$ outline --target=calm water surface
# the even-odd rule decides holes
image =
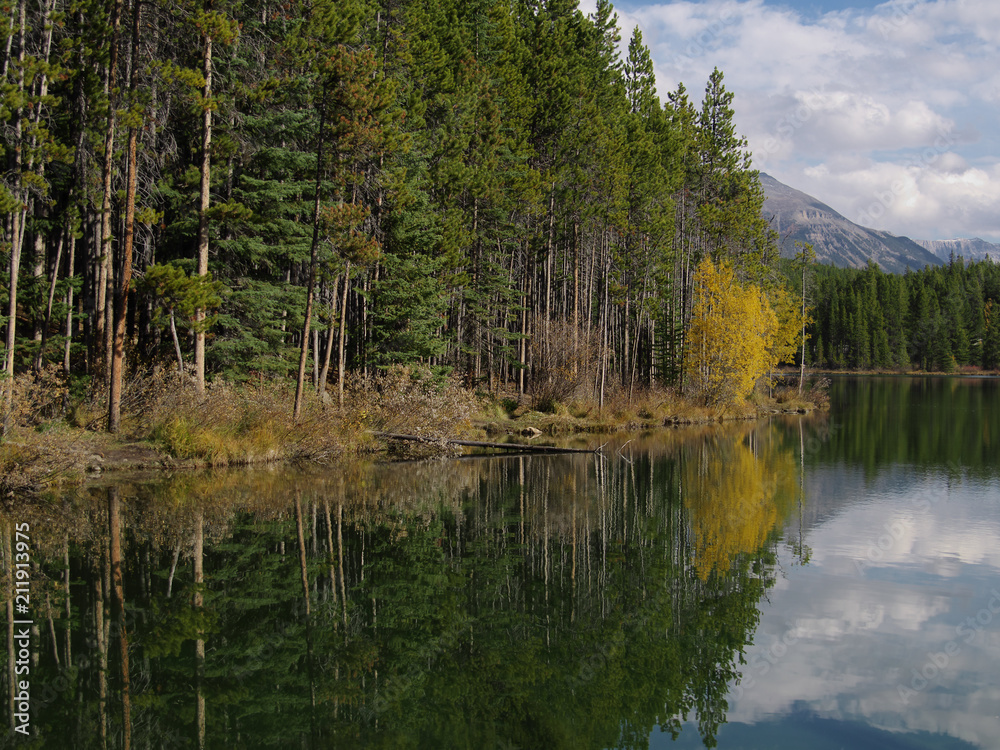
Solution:
[[[834,381],[830,414],[671,431],[610,441],[603,459],[585,455],[504,457],[378,465],[352,463],[321,470],[233,472],[100,482],[3,516],[9,541],[14,523],[32,528],[31,730],[36,747],[106,747],[132,747],[547,748],[1000,748],[1000,388],[990,379],[841,378]],[[114,591],[119,534],[124,614]]]

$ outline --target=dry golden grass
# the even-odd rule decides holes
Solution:
[[[171,466],[236,466],[295,460],[322,462],[341,455],[381,451],[385,445],[373,433],[398,433],[432,438],[463,437],[478,431],[509,432],[532,428],[551,434],[642,429],[677,423],[687,424],[751,418],[759,414],[822,407],[827,399],[823,381],[799,398],[796,388],[779,389],[774,400],[757,393],[754,401],[723,409],[700,406],[667,388],[641,388],[629,393],[616,382],[608,386],[603,409],[596,400],[575,396],[549,403],[546,413],[528,409],[535,399],[531,393],[520,400],[515,393],[479,397],[452,379],[436,377],[428,369],[399,367],[367,377],[350,379],[342,408],[308,388],[299,422],[292,419],[293,386],[289,381],[267,380],[237,385],[216,379],[200,394],[190,379],[180,377],[170,368],[154,369],[128,380],[123,388],[122,425],[119,435],[106,435],[106,394],[97,391],[78,403],[70,403],[69,390],[57,370],[18,378],[0,450],[0,495],[7,498],[67,479],[80,479],[93,470]],[[412,444],[393,444],[392,449],[405,455],[447,452],[443,446],[415,448]]]
[[[159,391],[156,401],[134,415],[135,425],[129,424],[136,438],[153,440],[172,456],[182,459],[192,459],[214,466],[241,465],[296,459],[322,461],[349,451],[362,451],[366,443],[362,426],[339,409],[326,405],[310,388],[305,399],[301,419],[296,423],[292,414],[294,392],[290,384],[282,381],[262,381],[249,385],[235,385],[216,380],[200,395],[189,383]]]

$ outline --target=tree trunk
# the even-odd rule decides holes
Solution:
[[[296,492],[295,501],[295,508],[296,528],[299,546],[299,558],[302,588],[303,592],[303,604],[306,617],[308,618],[311,613],[311,607],[305,545],[302,508],[301,507],[301,494]]]
[[[120,427],[122,385],[124,365],[124,345],[129,292],[131,285],[137,179],[137,153],[138,127],[133,124],[129,129],[127,152],[127,177],[124,236],[121,257],[121,268],[115,294],[114,336],[111,367],[111,381],[109,391],[109,407],[108,432],[117,433]],[[131,64],[129,88],[130,100],[134,100],[138,84],[138,54],[140,35],[141,2],[136,0],[133,13]]]
[[[307,670],[310,694],[310,723],[311,735],[315,740],[316,729],[315,725],[316,689],[314,670],[313,645],[310,595],[302,508],[301,503],[301,493],[296,493],[295,500],[295,507],[296,527],[299,551],[299,558],[303,590],[304,613],[306,629],[307,663]]]
[[[213,40],[211,34],[206,34],[203,38],[203,70],[204,82],[202,108],[202,160],[200,172],[199,214],[197,272],[202,278],[208,274],[209,239],[208,226],[208,212],[210,205],[212,119],[212,46]],[[203,392],[205,387],[205,333],[203,325],[206,315],[204,309],[199,309],[194,312],[197,326],[195,337],[195,370],[196,388],[199,393]],[[206,0],[205,10],[210,12],[212,4],[211,0]]]
[[[327,552],[329,563],[329,570],[331,582],[331,589],[333,602],[336,607],[338,599],[338,592],[336,570],[336,566],[334,560],[334,551],[332,522],[329,503],[329,499],[324,499],[324,509],[327,537]]]
[[[323,364],[321,370],[316,386],[318,394],[322,396],[325,391],[333,349],[334,339],[336,329],[334,322],[336,312],[337,290],[338,284],[334,283],[333,288],[330,292],[330,308],[329,325],[327,333]]]
[[[73,336],[73,312],[74,294],[72,284],[68,284],[66,294],[66,307],[65,336],[63,366],[64,374],[68,377],[71,371],[71,348]],[[67,279],[71,280],[74,274],[76,238],[70,234],[67,263]]]
[[[35,358],[34,369],[37,373],[41,368],[44,356],[44,351],[48,340],[48,336],[55,296],[55,292],[58,278],[58,270],[61,263],[63,249],[65,242],[65,234],[60,234],[48,292],[44,320],[40,328],[40,344]]]
[[[6,336],[6,352],[5,373],[7,377],[5,403],[1,431],[6,436],[13,413],[14,371],[14,350],[16,329],[17,291],[26,214],[26,201],[21,176],[21,163],[22,109],[19,105],[15,113],[14,154],[13,170],[17,181],[16,195],[23,205],[13,212],[11,237],[12,241],[9,268],[9,293],[8,316]],[[25,18],[26,2],[22,0],[19,4],[19,34],[18,91],[23,94],[24,84],[24,51],[26,23]]]
[[[71,582],[70,556],[69,543],[69,535],[67,531],[64,535],[63,559],[64,567],[63,591],[65,599],[65,612],[66,618],[65,641],[65,659],[67,669],[72,668],[72,648],[71,644],[72,626],[72,615],[71,590],[70,586]]]
[[[346,264],[343,292],[341,304],[341,316],[339,330],[338,357],[338,405],[343,408],[344,398],[345,368],[346,368],[345,347],[347,305],[350,277],[350,260]]]
[[[44,102],[48,96],[49,77],[46,72],[50,59],[53,26],[51,16],[55,5],[54,0],[46,0],[43,13],[42,26],[44,33],[42,56],[44,66],[38,82],[38,103],[34,110],[33,121],[33,130],[39,132],[45,108]],[[34,338],[39,345],[34,364],[34,371],[40,370],[50,321],[55,287],[63,244],[61,234],[56,259],[53,267],[52,278],[45,318],[43,322],[36,314]],[[36,231],[35,242],[35,264],[33,274],[40,285],[45,269],[45,241],[41,231]],[[47,214],[46,206],[43,201],[35,199],[34,204],[37,218],[39,213]],[[44,176],[45,161],[41,160],[38,165],[38,180]],[[32,152],[37,146],[37,137],[32,135]]]
[[[108,117],[105,132],[105,145],[102,172],[103,195],[102,200],[98,279],[94,311],[95,321],[94,339],[98,345],[95,360],[104,363],[102,375],[108,384],[110,376],[110,344],[109,340],[111,315],[107,291],[111,284],[112,234],[111,230],[112,208],[112,169],[116,128],[117,96],[116,92],[117,82],[121,19],[123,0],[113,0],[111,19],[112,34],[109,46],[109,61],[104,86],[104,93],[108,100]]]
[[[801,348],[800,371],[798,390],[800,396],[803,390],[804,380],[806,349],[806,339],[805,335],[806,319],[806,261],[804,257],[802,272],[802,296],[801,313],[802,317],[801,330]]]
[[[320,234],[320,214],[322,195],[322,184],[324,149],[324,136],[326,124],[326,87],[325,82],[321,95],[319,130],[318,134],[316,176],[314,197],[313,230],[307,286],[306,302],[301,340],[300,354],[293,413],[294,420],[298,421],[301,415],[301,410],[304,393],[306,363],[308,354],[315,281],[317,271]]]
[[[348,636],[347,631],[348,624],[347,613],[347,603],[344,562],[343,525],[343,502],[338,500],[337,535],[337,549],[339,569],[339,582],[341,594],[342,615],[344,628],[345,644]]]

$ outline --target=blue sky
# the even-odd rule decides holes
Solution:
[[[890,2],[815,0],[682,0],[660,3],[625,0],[615,5],[625,46],[636,25],[651,52],[661,99],[681,81],[697,100],[714,66],[724,71],[727,88],[735,94],[736,125],[748,141],[757,168],[822,200],[854,222],[921,240],[977,236],[1000,243],[1000,3],[995,0],[894,0]],[[581,0],[580,8],[591,13],[597,0]]]

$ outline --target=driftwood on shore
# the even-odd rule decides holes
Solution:
[[[489,448],[534,453],[585,453],[589,454],[600,453],[602,446],[594,449],[586,449],[539,445],[530,445],[522,443],[502,443],[475,441],[445,438],[438,438],[391,433],[373,432],[375,436],[380,438],[418,442],[437,445],[453,445],[471,447]]]

